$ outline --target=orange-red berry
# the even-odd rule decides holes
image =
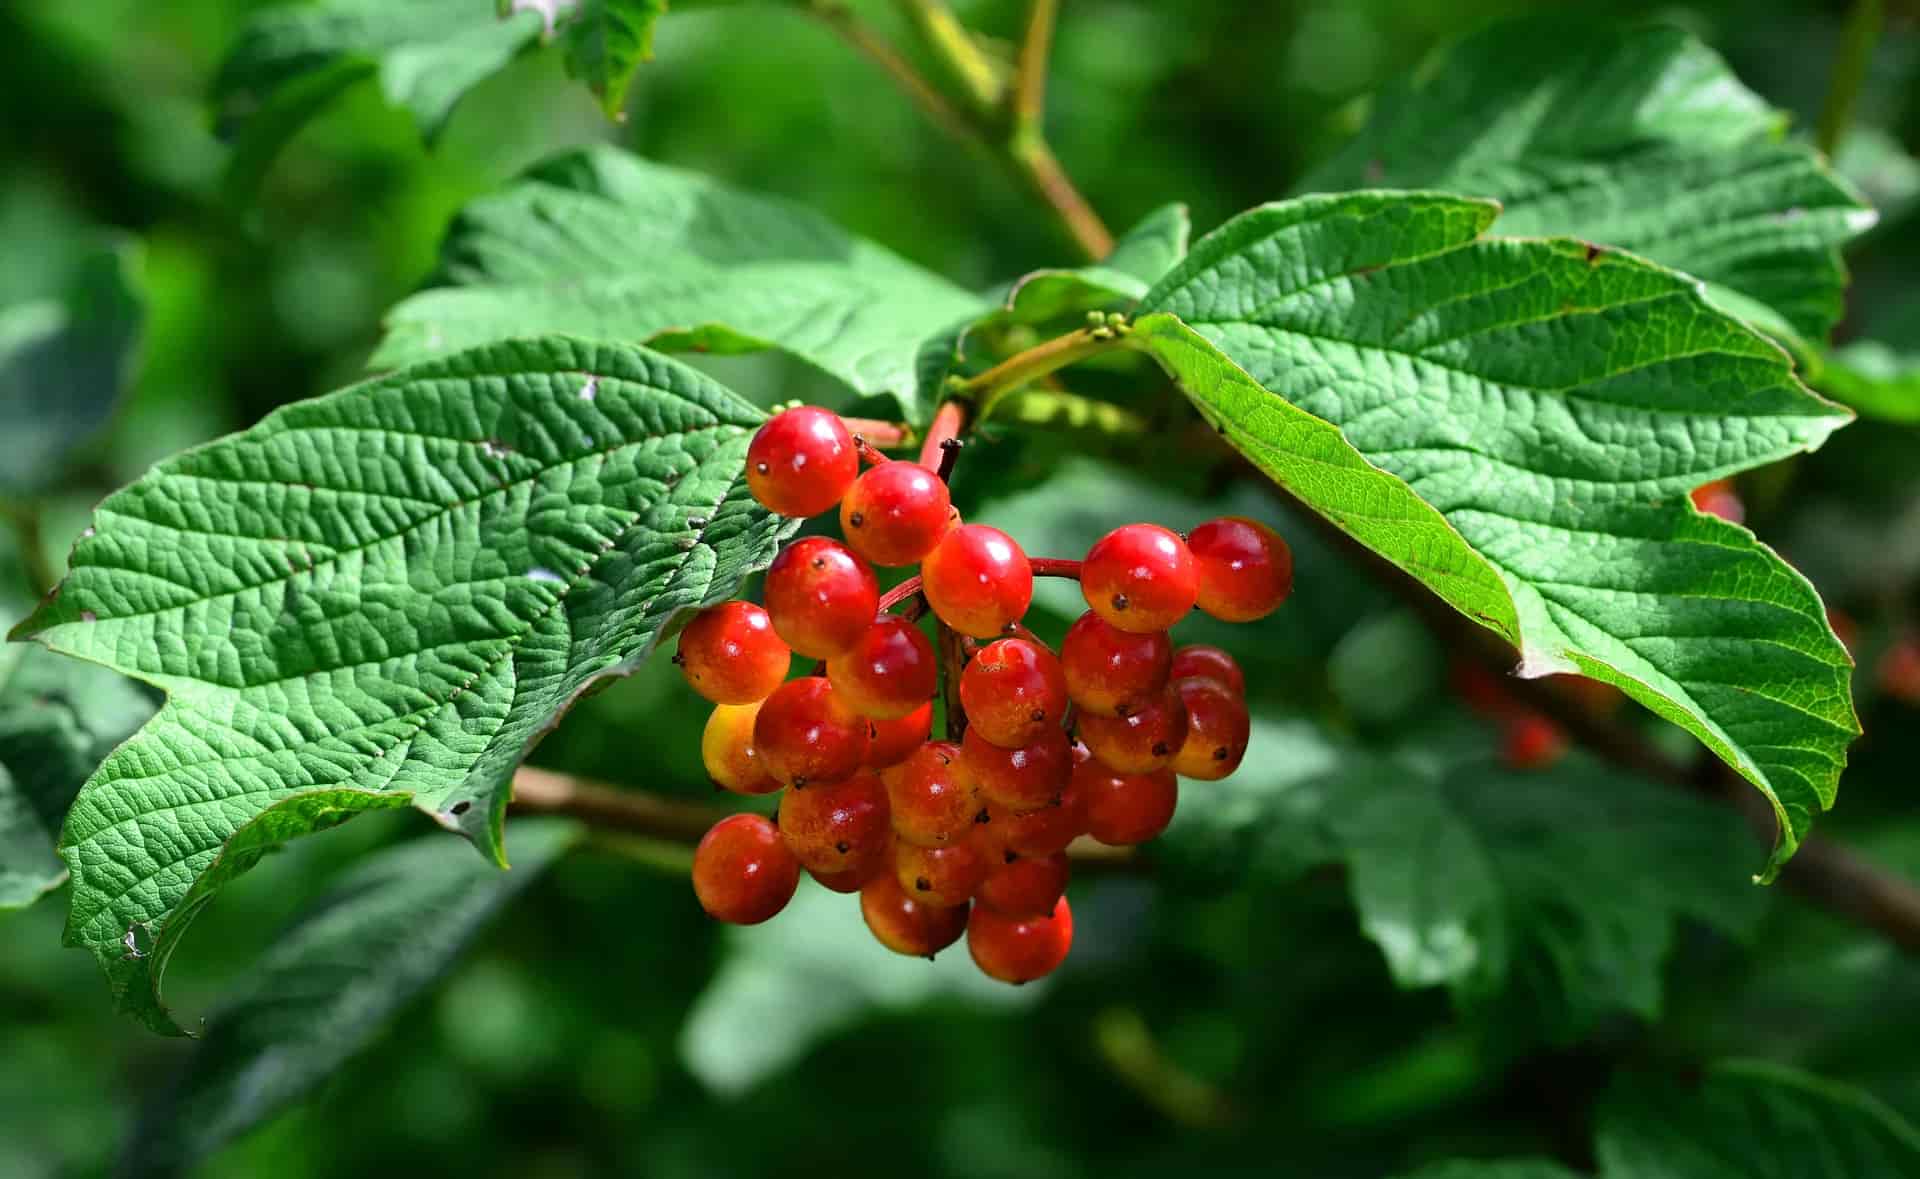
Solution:
[[[713,918],[735,924],[754,924],[765,921],[783,909],[796,890],[800,865],[772,824],[762,816],[738,813],[718,821],[702,838],[695,850],[691,875],[694,890],[701,905]]]
[[[858,475],[858,456],[850,433],[837,415],[818,407],[800,406],[776,414],[757,431],[748,448],[745,474],[750,492],[758,502],[772,512],[791,517],[809,517],[825,512],[839,503]]]
[[[756,604],[733,599],[707,608],[695,615],[681,632],[675,660],[688,684],[709,701],[720,704],[746,704],[765,699],[784,681],[791,663],[791,651],[774,630],[767,612]]]
[[[1268,615],[1284,601],[1291,591],[1293,577],[1292,556],[1289,546],[1274,530],[1259,522],[1243,517],[1224,517],[1204,522],[1186,537],[1198,573],[1197,604],[1206,613],[1228,622],[1249,622]]]
[[[1068,703],[1067,682],[1057,657],[1043,645],[1027,638],[1015,637],[996,641],[982,648],[966,665],[958,687],[970,728],[997,746],[1020,747],[1039,740],[1047,728],[1059,728]]]
[[[826,678],[814,676],[785,682],[761,706],[754,725],[753,743],[763,765],[774,778],[790,786],[844,779],[858,771],[867,757],[869,738],[866,720],[844,704]]]
[[[1122,526],[1105,535],[1090,548],[1082,564],[1080,582],[1087,605],[1115,628],[1134,633],[1166,632],[1193,608],[1198,590],[1196,563],[1185,542],[1176,534],[1157,525],[1138,523]]]
[[[973,638],[995,638],[1024,615],[1032,599],[1033,581],[1030,562],[1021,547],[999,529],[977,524],[963,524],[948,532],[922,562],[923,593],[934,613],[953,630]]]
[[[1073,929],[1071,909],[1063,896],[1049,917],[1012,917],[984,905],[974,905],[966,928],[969,952],[982,972],[998,980],[1016,984],[1032,981],[1052,973],[1065,959],[1071,947]]]

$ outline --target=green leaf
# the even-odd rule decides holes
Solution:
[[[1766,1062],[1716,1063],[1696,1085],[1637,1075],[1620,1078],[1600,1108],[1595,1147],[1603,1179],[1850,1179],[1920,1175],[1920,1132],[1866,1092]]]
[[[516,867],[502,873],[452,840],[430,837],[412,840],[359,861],[278,938],[241,987],[209,1017],[206,1032],[172,1083],[148,1102],[125,1155],[126,1173],[136,1176],[181,1175],[226,1143],[314,1089],[379,1036],[390,1018],[449,969],[494,914],[523,891],[578,841],[582,829],[561,820],[518,820],[511,831]]]
[[[74,876],[68,939],[95,952],[123,1005],[159,1031],[179,1031],[158,996],[164,962],[200,904],[275,843],[336,823],[365,808],[417,805],[500,861],[500,824],[511,774],[533,744],[597,681],[634,671],[685,610],[728,596],[793,528],[754,506],[743,485],[744,450],[763,413],[697,372],[639,348],[548,338],[479,348],[278,411],[253,429],[173,458],[102,504],[58,594],[15,632],[158,685],[170,694],[164,709],[89,780],[68,818],[60,849]]]
[[[1816,447],[1851,416],[1800,386],[1779,348],[1704,302],[1694,282],[1642,260],[1571,241],[1482,237],[1496,214],[1490,203],[1438,194],[1366,192],[1264,205],[1214,231],[1146,297],[1133,340],[1156,356],[1226,439],[1310,506],[1520,648],[1523,677],[1574,671],[1614,685],[1699,738],[1767,796],[1780,826],[1768,878],[1790,857],[1817,812],[1831,804],[1847,746],[1858,731],[1850,697],[1850,662],[1810,585],[1743,529],[1692,510],[1688,491],[1712,479]]]
[[[1740,83],[1717,54],[1682,30],[1656,27],[1627,30],[1547,16],[1494,25],[1455,44],[1431,67],[1379,95],[1367,127],[1301,186],[1302,192],[1381,187],[1430,188],[1498,198],[1503,205],[1502,231],[1513,236],[1574,236],[1632,251],[1725,288],[1770,308],[1806,338],[1823,341],[1841,314],[1846,275],[1837,249],[1874,222],[1874,214],[1810,148],[1778,141],[1785,118]]]
[[[479,343],[546,331],[649,344],[662,349],[731,352],[778,348],[838,379],[857,394],[893,394],[917,421],[931,411],[916,402],[916,357],[923,339],[958,321],[985,313],[984,301],[793,204],[742,192],[708,178],[602,147],[571,152],[545,162],[500,193],[477,200],[462,213],[445,243],[444,277],[455,285],[405,299],[388,317],[388,333],[372,363],[403,364]]]
[[[1188,250],[1191,227],[1189,212],[1185,204],[1176,202],[1158,207],[1120,236],[1110,254],[1100,265],[1104,270],[1129,276],[1144,284],[1154,283],[1183,258]]]
[[[639,64],[652,59],[654,26],[667,10],[669,0],[581,0],[580,6],[566,24],[564,32],[565,59],[569,74],[584,81],[598,98],[609,118],[622,119],[627,89]]]
[[[542,20],[530,11],[499,15],[487,0],[411,0],[404,4],[381,0],[327,0],[323,3],[282,5],[259,12],[248,21],[221,66],[213,92],[226,131],[240,134],[243,154],[269,159],[304,121],[350,80],[377,74],[385,99],[411,113],[427,135],[436,135],[458,102],[474,85],[503,67],[542,34]],[[330,79],[322,95],[309,92],[290,106],[280,94],[284,87],[315,78]]]
[[[60,290],[0,307],[0,434],[7,442],[0,456],[0,493],[29,493],[46,486],[58,477],[72,449],[103,427],[130,375],[145,309],[137,283],[138,253],[129,242],[99,237],[66,264]]]
[[[799,1060],[815,1043],[876,1013],[909,1009],[942,999],[988,1009],[1020,1009],[1036,1003],[1047,988],[1043,983],[1015,989],[988,980],[970,962],[963,944],[950,947],[931,961],[897,955],[879,945],[865,925],[857,901],[805,881],[787,909],[764,926],[727,928],[728,957],[689,1012],[679,1049],[687,1070],[712,1090],[733,1097]]]
[[[1920,351],[1900,351],[1878,340],[1857,340],[1833,351],[1822,361],[1814,381],[1821,391],[1870,418],[1905,424],[1920,423]]]
[[[1399,1179],[1579,1179],[1579,1174],[1549,1160],[1537,1159],[1514,1159],[1493,1161],[1471,1160],[1452,1160],[1431,1165],[1403,1175]]]
[[[79,788],[112,749],[154,714],[154,701],[129,680],[108,671],[30,647],[0,647],[0,910],[28,905],[67,878],[67,870],[55,851],[61,824]]]

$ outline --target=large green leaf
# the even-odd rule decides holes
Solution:
[[[1841,314],[1845,274],[1837,247],[1873,223],[1873,212],[1808,148],[1779,141],[1784,118],[1744,87],[1712,50],[1677,28],[1624,30],[1551,17],[1496,24],[1455,44],[1431,67],[1378,96],[1372,118],[1355,139],[1305,181],[1302,192],[1378,187],[1431,188],[1494,197],[1504,204],[1502,231],[1512,235],[1573,235],[1642,254],[1768,308],[1807,339],[1823,340]]]
[[[346,873],[277,939],[240,988],[209,1017],[205,1034],[172,1084],[150,1100],[125,1154],[125,1174],[137,1176],[177,1175],[316,1087],[376,1038],[393,1015],[448,970],[493,914],[520,893],[579,839],[579,827],[556,820],[527,820],[513,825],[514,870],[502,873],[450,839],[419,838],[369,857]]]
[[[1860,1179],[1867,1176],[1907,1179],[1920,1175],[1920,1132],[1866,1092],[1775,1065],[1756,1062],[1724,1062],[1711,1067],[1702,1081],[1687,1084],[1632,1074],[1620,1079],[1600,1108],[1595,1147],[1603,1179]]]
[[[102,504],[58,594],[15,633],[162,686],[170,696],[161,712],[90,779],[68,818],[61,850],[74,875],[69,939],[94,950],[124,1005],[160,1031],[179,1030],[159,999],[160,972],[196,908],[272,845],[372,808],[415,804],[501,860],[500,825],[512,772],[532,746],[595,681],[633,671],[682,611],[727,596],[791,528],[753,505],[743,483],[744,450],[762,412],[678,362],[632,347],[549,338],[479,348],[278,411],[253,429],[171,459]]]
[[[0,910],[29,904],[67,878],[67,869],[55,850],[63,820],[79,789],[111,750],[153,716],[155,704],[148,694],[130,681],[110,671],[29,647],[0,647]]]
[[[482,342],[548,331],[649,344],[670,350],[730,352],[780,348],[864,394],[893,394],[917,418],[915,356],[926,337],[988,309],[985,301],[794,204],[744,193],[706,177],[648,162],[613,148],[591,148],[550,159],[500,193],[480,199],[464,210],[445,242],[444,276],[455,285],[410,297],[393,310],[375,365],[403,364]]]
[[[130,372],[145,309],[135,279],[135,248],[123,241],[100,238],[58,267],[60,288],[0,307],[0,439],[0,493],[36,491],[57,478],[73,447],[104,425]]]
[[[1706,481],[1817,446],[1850,415],[1800,386],[1780,349],[1704,301],[1694,282],[1645,261],[1572,241],[1482,237],[1497,212],[1492,203],[1438,194],[1366,192],[1264,205],[1217,229],[1147,295],[1134,341],[1157,356],[1229,442],[1318,511],[1520,648],[1524,677],[1575,671],[1615,685],[1695,735],[1767,795],[1780,826],[1768,876],[1790,857],[1817,812],[1831,804],[1847,746],[1858,731],[1849,693],[1850,663],[1810,585],[1743,529],[1691,510],[1687,492]]]

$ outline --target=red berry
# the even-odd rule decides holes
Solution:
[[[938,687],[939,667],[930,639],[914,625],[899,616],[885,615],[873,622],[851,648],[828,659],[828,678],[847,706],[865,716],[886,719],[904,717],[930,701]]]
[[[923,847],[902,841],[896,842],[894,849],[895,875],[902,889],[916,899],[937,907],[950,907],[963,904],[971,897],[987,874],[989,862],[982,848],[971,840],[937,847]]]
[[[704,727],[701,744],[703,763],[710,778],[721,787],[738,794],[759,795],[777,792],[782,785],[767,772],[752,742],[753,730],[760,707],[760,702],[743,705],[717,705]]]
[[[1043,857],[1022,857],[993,867],[980,884],[976,896],[981,903],[1011,917],[1039,917],[1052,913],[1064,894],[1070,875],[1070,862],[1063,852]]]
[[[874,564],[885,566],[897,566],[915,563],[927,555],[949,529],[951,508],[948,486],[935,473],[915,462],[890,461],[874,466],[860,476],[841,503],[840,515],[843,532],[852,546]]]
[[[933,704],[929,701],[903,717],[886,719],[869,718],[869,747],[865,765],[877,770],[895,766],[904,761],[928,740],[931,730]]]
[[[1210,678],[1220,682],[1236,695],[1245,695],[1245,674],[1230,654],[1215,645],[1194,644],[1181,647],[1174,651],[1169,676],[1170,680],[1190,678]]]
[[[858,892],[873,879],[889,872],[887,850],[883,847],[878,849],[862,849],[848,867],[837,871],[825,872],[809,869],[807,874],[823,887],[840,894],[850,894]]]
[[[1250,719],[1244,699],[1216,679],[1196,677],[1175,681],[1175,689],[1186,714],[1186,736],[1173,761],[1173,769],[1180,775],[1199,780],[1218,780],[1231,774],[1241,762],[1250,739]]]
[[[1066,680],[1057,657],[1040,643],[1017,637],[996,641],[981,649],[968,664],[961,677],[959,691],[971,730],[979,732],[987,741],[1005,747],[1019,747],[1039,740],[1046,729],[1060,727],[1068,701]]]
[[[1134,634],[1168,630],[1192,609],[1197,595],[1197,576],[1194,558],[1178,535],[1157,525],[1138,523],[1119,527],[1097,541],[1088,552],[1081,568],[1081,589],[1090,608],[1114,627]]]
[[[815,873],[828,874],[842,873],[884,859],[892,840],[887,794],[877,776],[862,774],[844,781],[824,782],[786,791],[779,806],[779,833],[800,863]]]
[[[922,562],[923,591],[934,613],[953,630],[974,638],[994,638],[1025,614],[1032,597],[1033,581],[1030,563],[1021,547],[1002,531],[985,525],[964,524],[947,533]]]
[[[1072,767],[1070,742],[1063,729],[1046,729],[1038,740],[1030,745],[1009,749],[990,743],[970,727],[962,738],[963,765],[984,799],[1018,812],[1051,805],[1066,786]]]
[[[1071,700],[1084,712],[1116,717],[1130,712],[1161,693],[1168,681],[1172,652],[1170,640],[1164,632],[1134,633],[1118,629],[1092,611],[1083,614],[1069,629],[1061,644],[1060,659]]]
[[[864,560],[841,543],[826,537],[806,537],[789,544],[775,557],[766,575],[763,597],[775,632],[800,654],[817,659],[827,658],[851,647],[875,620],[879,597],[876,576]]]
[[[984,809],[989,821],[980,826],[974,837],[990,856],[1003,858],[1009,852],[1017,856],[1047,856],[1065,850],[1072,841],[1087,832],[1085,795],[1071,776],[1052,804],[1024,811],[1013,811],[989,803]]]
[[[776,779],[791,786],[845,779],[859,770],[866,757],[869,739],[866,721],[844,704],[826,679],[815,676],[788,681],[763,703],[755,723],[753,741],[763,764]]]
[[[1503,741],[1502,755],[1507,764],[1516,769],[1537,769],[1551,765],[1563,755],[1567,746],[1567,735],[1552,719],[1538,713],[1523,710],[1511,717],[1506,723]]]
[[[1188,718],[1176,692],[1170,688],[1124,717],[1114,718],[1090,713],[1079,716],[1077,722],[1080,737],[1098,759],[1114,770],[1130,774],[1144,774],[1170,765],[1186,739]]]
[[[970,834],[981,808],[972,780],[965,771],[959,746],[945,741],[925,744],[903,763],[888,789],[894,830],[904,841],[923,846],[936,846],[960,841]]]
[[[1722,479],[1710,482],[1694,490],[1690,497],[1693,504],[1701,512],[1719,517],[1736,524],[1744,523],[1744,502],[1730,480]]]
[[[1223,517],[1200,524],[1188,535],[1187,543],[1195,562],[1198,578],[1197,604],[1206,613],[1228,622],[1249,622],[1265,616],[1277,608],[1291,592],[1293,575],[1291,550],[1284,540],[1268,526],[1244,517]]]
[[[1143,774],[1117,774],[1096,760],[1076,770],[1076,779],[1085,795],[1088,832],[1096,841],[1112,846],[1131,846],[1156,838],[1170,823],[1177,805],[1178,783],[1173,771],[1161,770]]]
[[[761,923],[775,915],[788,903],[797,888],[799,864],[772,823],[760,815],[738,814],[721,819],[704,835],[695,850],[691,875],[697,898],[708,914],[719,920],[742,925]]]
[[[858,456],[850,433],[837,415],[817,407],[801,406],[778,413],[760,428],[748,447],[746,467],[747,484],[755,500],[772,512],[791,517],[809,517],[828,511],[843,498],[858,474]]]
[[[882,945],[899,954],[930,958],[959,939],[968,926],[968,907],[964,905],[942,908],[924,902],[908,894],[892,875],[884,874],[868,882],[861,890],[861,912],[870,930]]]
[[[680,634],[676,659],[688,684],[709,701],[720,704],[746,704],[765,699],[784,681],[790,667],[791,651],[775,632],[766,611],[756,604],[735,599],[706,608],[694,616]]]
[[[1001,981],[1018,984],[1041,978],[1055,970],[1066,957],[1072,942],[1073,925],[1069,904],[1063,896],[1048,918],[1014,918],[984,905],[974,905],[967,926],[968,949],[975,963],[986,975]]]

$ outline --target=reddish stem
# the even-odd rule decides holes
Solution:
[[[1051,577],[1080,580],[1082,561],[1074,559],[1044,558],[1031,558],[1030,564],[1033,575],[1037,577]]]
[[[959,435],[967,425],[968,411],[965,403],[949,399],[940,406],[924,440],[918,462],[929,469],[941,472],[943,479],[951,472],[951,462],[948,456],[954,451],[949,443],[957,444]]]
[[[915,436],[911,428],[902,423],[881,420],[842,417],[845,427],[858,439],[878,448],[898,448],[910,445]]]

